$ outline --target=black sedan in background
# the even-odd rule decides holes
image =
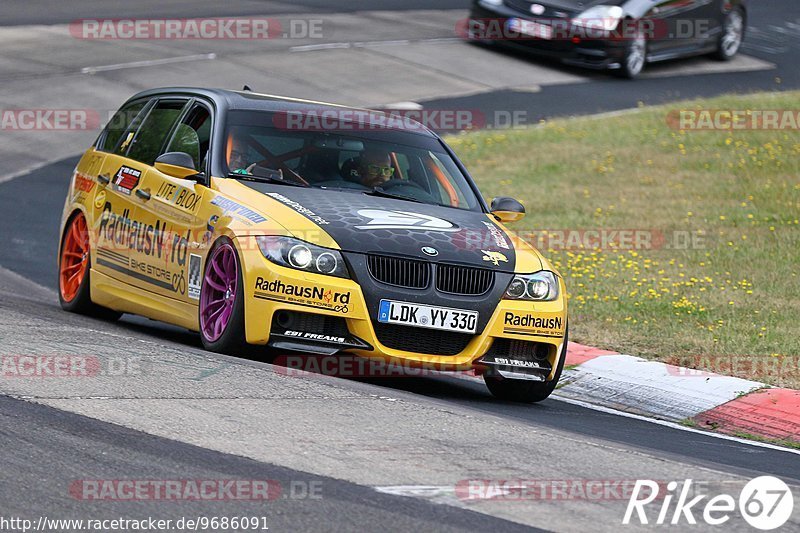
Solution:
[[[720,60],[729,60],[737,54],[744,38],[747,18],[747,0],[474,0],[470,16],[459,32],[469,40],[487,44],[499,44],[559,59],[568,64],[597,69],[609,69],[624,77],[633,78],[639,75],[647,63],[697,55],[712,54]]]

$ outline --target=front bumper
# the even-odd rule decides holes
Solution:
[[[515,361],[532,354],[549,369],[548,379],[552,378],[563,350],[567,313],[564,295],[566,290],[561,279],[561,298],[551,302],[531,302],[499,300],[512,276],[497,276],[494,289],[481,298],[435,294],[433,289],[427,293],[383,285],[364,274],[351,254],[345,254],[359,281],[307,273],[275,265],[263,258],[253,237],[236,240],[244,265],[246,333],[248,344],[272,345],[278,349],[325,355],[344,353],[382,360],[389,363],[447,371],[474,369],[481,371],[494,367],[497,359]],[[476,310],[480,313],[477,333],[473,335],[395,325],[388,328],[376,321],[378,304],[381,298]],[[515,348],[520,355],[508,358]],[[436,353],[430,353],[425,347],[435,347]],[[288,322],[288,315],[301,319]]]
[[[507,34],[496,32],[497,27],[505,28],[505,24],[512,18],[535,21],[547,24],[547,19],[532,16],[506,6],[494,6],[490,9],[480,5],[475,5],[461,35],[468,40],[489,43],[530,54],[558,60],[569,65],[598,70],[620,68],[626,54],[627,44],[622,40],[590,38],[581,37],[586,32],[572,31],[565,20],[555,20],[561,29],[552,40],[532,37],[518,38],[508,38]]]

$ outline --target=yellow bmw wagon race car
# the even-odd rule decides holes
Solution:
[[[482,375],[495,397],[532,403],[547,398],[555,388],[563,369],[568,335],[565,282],[540,253],[503,226],[524,216],[524,206],[510,197],[495,198],[488,206],[461,162],[438,135],[410,119],[329,104],[236,91],[184,88],[147,90],[132,97],[119,110],[76,166],[64,207],[59,252],[59,294],[62,308],[111,320],[130,312],[199,332],[206,350],[235,355],[249,345],[266,345],[284,352],[335,356],[343,354],[445,371],[471,369]]]

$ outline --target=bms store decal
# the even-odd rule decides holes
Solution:
[[[184,236],[173,232],[166,222],[156,220],[155,225],[130,219],[130,210],[126,209],[120,214],[115,213],[110,202],[105,202],[100,223],[98,252],[99,264],[159,287],[182,295],[186,294],[186,277],[184,271],[188,258],[189,241],[191,234],[189,229]],[[148,257],[158,261],[148,262],[139,261],[128,256],[131,251]]]
[[[258,276],[255,286],[255,297],[260,299],[285,302],[330,310],[344,314],[348,313],[351,296],[351,292],[338,292],[318,286],[312,287],[284,283],[280,280],[270,281]]]
[[[558,337],[563,336],[563,321],[561,317],[543,317],[531,315],[521,315],[511,312],[504,312],[504,332],[522,335],[553,336]]]

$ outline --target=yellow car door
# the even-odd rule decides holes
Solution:
[[[210,199],[209,190],[196,181],[208,148],[211,132],[211,115],[206,107],[191,101],[182,111],[180,119],[171,129],[160,150],[159,156],[165,153],[179,152],[190,155],[193,168],[184,167],[180,169],[170,165],[161,165],[154,161],[153,166],[149,166],[143,176],[139,193],[135,199],[138,219],[145,231],[153,235],[154,244],[151,251],[145,238],[145,246],[134,253],[131,265],[140,273],[156,279],[157,284],[147,280],[148,287],[143,287],[160,295],[188,303],[199,302],[202,271],[202,241],[207,229],[207,221],[199,216],[204,199]]]
[[[188,102],[188,98],[165,98],[152,102],[135,125],[126,132],[114,154],[110,154],[106,157],[100,179],[101,183],[107,181],[105,188],[106,195],[99,221],[99,235],[97,247],[97,268],[105,268],[108,274],[138,288],[159,294],[170,294],[179,277],[173,275],[175,269],[170,262],[171,248],[175,228],[164,220],[152,221],[141,209],[143,201],[150,196],[146,191],[145,179],[169,134]]]
[[[136,162],[129,161],[125,155],[130,146],[139,125],[149,109],[149,98],[126,104],[115,114],[98,139],[93,150],[98,158],[97,166],[92,169],[92,177],[96,182],[96,187],[90,202],[84,204],[91,215],[89,219],[97,238],[94,248],[93,268],[109,276],[122,281],[130,281],[130,243],[126,230],[135,210],[133,196],[139,185],[144,166]]]
[[[137,243],[136,234],[136,213],[135,194],[139,187],[145,166],[115,154],[108,154],[103,162],[98,178],[98,191],[92,204],[97,235],[94,268],[113,278],[130,283],[133,277],[131,266],[131,254]]]
[[[154,238],[158,239],[158,250],[153,253],[139,253],[136,257],[134,266],[143,271],[148,271],[165,282],[150,289],[164,296],[185,301],[199,301],[202,258],[200,251],[202,237],[206,230],[206,224],[197,216],[207,191],[205,187],[189,180],[176,178],[165,174],[154,168],[150,168],[145,175],[142,187],[151,196],[139,199],[138,215],[143,226],[148,229],[153,228]]]

